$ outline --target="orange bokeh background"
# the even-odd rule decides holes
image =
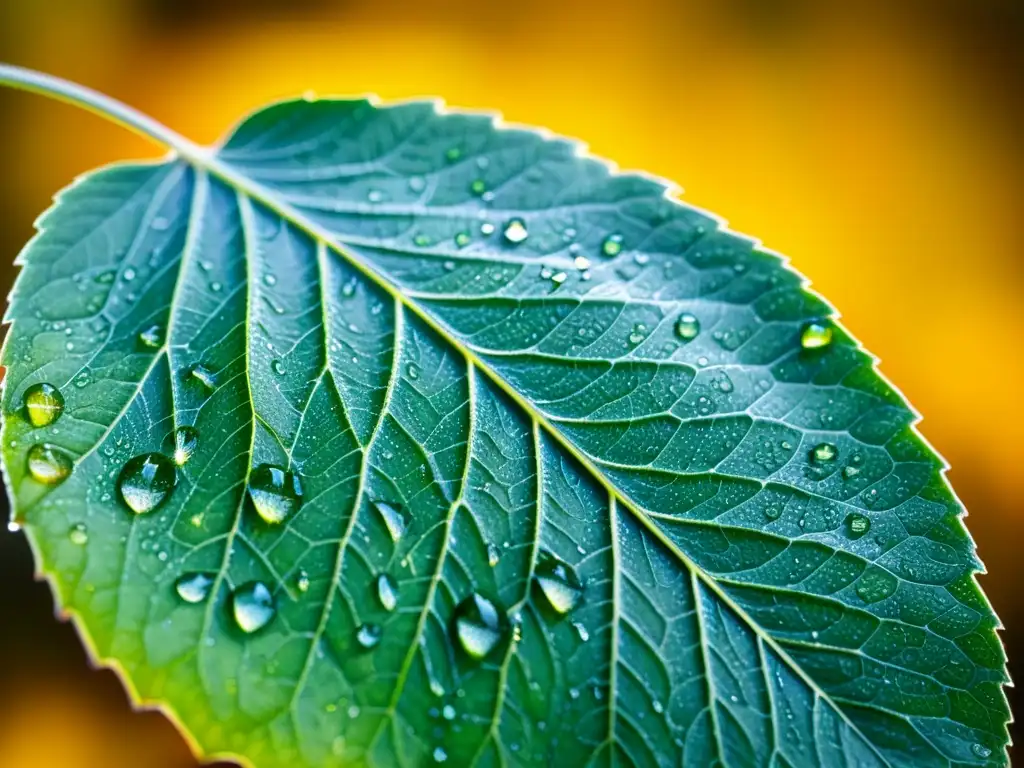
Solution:
[[[540,125],[587,141],[595,153],[680,182],[688,201],[725,216],[734,229],[759,236],[768,247],[786,254],[841,311],[848,328],[882,359],[882,370],[924,415],[922,430],[952,465],[951,480],[972,515],[968,521],[990,573],[981,580],[1007,628],[1003,636],[1012,661],[1024,660],[1024,557],[1017,552],[1024,529],[1024,409],[1013,401],[1024,378],[1024,205],[1024,10],[1018,0],[698,0],[544,0],[508,4],[474,1],[280,0],[0,0],[0,59],[71,78],[122,99],[197,141],[211,142],[247,111],[267,101],[312,89],[320,94],[443,95],[450,104],[500,110],[511,121]],[[34,581],[24,538],[4,532],[0,534],[0,765],[15,768],[184,768],[194,764],[183,741],[158,714],[133,715],[114,676],[90,670],[71,627],[54,620],[48,589]],[[106,161],[159,154],[151,144],[87,114],[33,95],[0,92],[0,286],[6,292],[15,276],[11,263],[53,193],[78,174]]]

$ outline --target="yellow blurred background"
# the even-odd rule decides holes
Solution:
[[[1024,378],[1024,35],[1024,4],[1017,0],[631,0],[409,1],[363,0],[0,0],[0,59],[74,79],[122,99],[197,141],[212,142],[243,113],[267,101],[312,89],[321,94],[443,95],[450,104],[500,110],[511,121],[540,125],[587,141],[595,153],[679,182],[688,201],[714,211],[785,255],[843,312],[845,325],[882,359],[882,369],[924,416],[923,432],[952,464],[951,480],[971,513],[968,523],[991,574],[981,580],[1007,628],[1003,636],[1012,661],[1024,670],[1024,536],[1024,406],[1018,400]],[[90,670],[72,629],[54,619],[48,589],[35,582],[24,538],[3,531],[0,535],[0,766],[17,768],[184,768],[195,764],[181,738],[158,714],[133,714],[113,674]],[[31,95],[0,92],[0,288],[7,291],[14,275],[11,263],[53,193],[82,171],[114,159],[155,156],[160,150],[90,115]]]

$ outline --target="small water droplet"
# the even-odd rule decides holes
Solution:
[[[495,648],[508,633],[509,627],[507,618],[494,603],[479,594],[475,593],[458,604],[454,611],[451,628],[452,633],[462,651],[472,658],[478,660],[483,659]]]
[[[634,345],[639,344],[646,338],[647,327],[643,324],[635,324],[628,338],[629,342]]]
[[[524,242],[528,237],[528,231],[525,222],[520,218],[512,218],[506,225],[503,232],[504,237],[509,243],[516,244]]]
[[[804,324],[801,333],[800,341],[803,348],[807,350],[826,348],[831,344],[833,337],[833,328],[825,321],[811,321]]]
[[[234,619],[238,627],[247,634],[252,634],[266,626],[275,617],[276,609],[274,598],[269,588],[263,582],[255,581],[244,584],[233,592],[231,600],[231,606]]]
[[[383,501],[376,501],[374,506],[384,523],[393,542],[398,542],[404,534],[407,526],[405,515],[398,507]]]
[[[212,371],[201,364],[195,364],[188,369],[188,374],[197,381],[203,385],[206,389],[211,391],[216,388],[216,376]]]
[[[72,544],[79,546],[83,546],[88,543],[89,537],[87,527],[82,523],[75,523],[69,530],[68,537]]]
[[[361,625],[356,632],[356,641],[363,649],[370,650],[378,645],[382,637],[382,629],[379,625],[371,623],[367,623]]]
[[[535,580],[552,608],[558,613],[564,615],[568,613],[578,605],[583,596],[583,588],[572,568],[545,551],[541,556],[535,571]]]
[[[591,260],[582,255],[578,255],[574,257],[574,265],[576,269],[582,271],[588,269],[591,265]]]
[[[869,518],[862,514],[858,513],[850,513],[844,521],[848,536],[853,539],[859,538],[869,531],[871,523]]]
[[[419,366],[414,363],[409,363],[406,368],[407,375],[409,379],[414,380],[418,379],[420,375],[420,370]]]
[[[286,373],[286,369],[281,361],[277,359],[273,359],[271,364],[271,368],[276,375],[283,375]]]
[[[426,180],[420,176],[415,176],[409,179],[409,187],[412,192],[422,192],[426,186]]]
[[[35,427],[41,427],[50,425],[60,417],[64,409],[64,399],[58,388],[48,383],[36,383],[27,388],[24,395],[24,407],[26,418]]]
[[[27,455],[27,463],[28,471],[35,480],[46,485],[55,485],[60,483],[68,477],[72,470],[72,459],[60,449],[55,446],[47,444],[37,444],[30,448]]]
[[[574,622],[573,625],[577,632],[582,642],[588,642],[590,638],[589,632],[585,626],[582,622]]]
[[[378,599],[381,605],[386,611],[391,612],[396,608],[398,601],[398,589],[397,585],[388,574],[383,573],[378,576],[377,583],[377,593]]]
[[[482,234],[486,235],[490,235],[494,233],[496,229],[494,224],[488,222],[484,222],[480,228]]]
[[[198,445],[198,432],[193,426],[181,426],[176,429],[174,433],[174,442],[173,461],[178,467],[183,466],[187,463],[194,453]]]
[[[500,549],[493,543],[488,543],[487,548],[488,562],[489,566],[493,568],[497,566],[500,560]]]
[[[471,192],[476,195],[483,195],[486,191],[486,183],[481,179],[476,179],[471,183],[470,188]]]
[[[122,277],[125,282],[131,282],[136,277],[136,273],[135,268],[129,267],[124,270]]]
[[[700,323],[697,317],[690,313],[683,313],[677,321],[675,327],[676,335],[685,342],[691,341],[699,335],[700,331]]]
[[[416,235],[413,239],[414,244],[419,247],[426,247],[432,244],[431,238],[425,234],[421,233]]]
[[[452,147],[447,150],[445,154],[446,159],[451,162],[456,161],[461,158],[462,154],[462,150],[458,147]]]
[[[838,457],[838,448],[833,444],[824,442],[817,445],[811,450],[810,455],[811,460],[816,463],[831,463]]]
[[[13,533],[17,533],[21,531],[21,525],[13,520],[7,522],[7,528],[8,532]]]
[[[991,756],[992,750],[988,747],[980,743],[974,743],[971,748],[973,753],[980,758],[987,758]]]
[[[302,487],[298,474],[270,464],[261,464],[252,470],[249,481],[248,491],[258,515],[268,524],[279,524],[290,518],[302,505]]]
[[[445,750],[441,747],[438,747],[433,750],[433,760],[438,763],[446,762],[448,756]]]
[[[148,348],[158,348],[163,344],[164,336],[164,330],[162,326],[154,324],[141,331],[138,336],[139,342],[144,346]]]
[[[190,572],[182,575],[175,581],[175,589],[179,597],[184,601],[191,604],[197,604],[206,600],[214,583],[215,579],[212,574],[197,572]]]
[[[551,276],[551,281],[557,285],[559,285],[565,282],[567,278],[567,273],[563,272],[557,272]]]
[[[266,285],[271,287],[277,284],[277,280],[276,276],[270,273],[264,274],[263,280]]]
[[[446,704],[442,710],[442,716],[445,720],[450,721],[454,720],[457,714],[455,708],[450,704]]]
[[[614,257],[621,253],[623,246],[623,239],[621,235],[617,234],[612,234],[605,238],[602,244],[601,249],[602,254],[607,257]]]
[[[125,464],[117,480],[116,487],[123,501],[136,514],[145,514],[153,511],[169,497],[176,484],[177,476],[174,463],[162,454],[153,452],[135,456]]]
[[[456,234],[454,238],[454,241],[457,247],[462,248],[468,245],[471,241],[471,235],[467,232],[463,231]]]

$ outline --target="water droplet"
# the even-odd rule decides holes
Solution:
[[[136,276],[136,272],[134,268],[129,267],[124,270],[123,275],[123,281],[128,282],[133,281]]]
[[[87,545],[89,537],[87,527],[82,523],[75,523],[69,530],[68,537],[72,544],[79,546]]]
[[[383,573],[378,576],[377,583],[377,593],[378,599],[381,605],[386,611],[391,612],[396,608],[398,600],[398,589],[397,585],[388,574]]]
[[[274,618],[276,611],[274,598],[270,590],[264,583],[256,581],[244,584],[234,591],[231,600],[231,605],[233,616],[238,627],[247,634],[252,634],[263,628]]]
[[[270,273],[264,274],[263,280],[266,285],[271,287],[277,284],[277,280],[276,276]]]
[[[17,533],[21,531],[21,525],[13,520],[12,520],[7,523],[7,528],[8,532],[13,533]]]
[[[192,604],[197,604],[206,600],[214,583],[215,579],[212,574],[196,572],[182,574],[175,582],[175,589],[179,597],[186,602]]]
[[[457,247],[462,248],[468,245],[471,241],[471,237],[469,233],[464,231],[456,234],[454,238],[454,241]]]
[[[869,604],[878,602],[888,597],[894,593],[897,585],[895,577],[886,572],[879,569],[866,571],[861,577],[856,588],[856,593],[864,602]]]
[[[45,383],[36,383],[27,388],[24,395],[24,408],[27,419],[34,427],[42,427],[51,424],[59,418],[64,409],[64,399],[59,390],[51,384]]]
[[[623,239],[621,235],[617,234],[613,234],[604,239],[601,247],[601,251],[604,256],[611,257],[617,256],[621,253],[623,246]]]
[[[376,501],[374,506],[381,517],[393,542],[398,542],[404,534],[406,529],[407,523],[404,513],[397,507],[382,501]]]
[[[482,659],[490,653],[509,632],[507,617],[489,599],[475,593],[458,604],[454,612],[451,630],[461,649],[473,659]]]
[[[584,270],[588,269],[591,265],[591,261],[587,258],[580,255],[574,256],[574,265],[577,270]]]
[[[528,237],[528,231],[524,221],[519,218],[513,218],[507,223],[503,232],[504,237],[509,243],[516,244],[524,242]]]
[[[487,235],[492,235],[495,231],[495,225],[489,222],[484,222],[480,228],[482,234]]]
[[[189,375],[203,385],[208,390],[213,390],[216,386],[216,376],[212,371],[201,364],[195,364],[188,369]]]
[[[765,516],[770,520],[777,520],[781,515],[783,510],[781,505],[777,504],[771,504],[765,508],[764,511]]]
[[[471,192],[476,195],[483,195],[486,191],[486,183],[481,179],[475,179],[470,186]]]
[[[144,346],[150,348],[158,348],[163,344],[164,336],[164,330],[162,326],[154,324],[140,332],[138,336],[139,342]]]
[[[574,622],[573,625],[577,632],[582,642],[588,642],[590,638],[589,632],[586,627],[582,622]]]
[[[418,379],[420,375],[420,370],[419,366],[414,363],[409,363],[406,369],[407,375],[409,379],[414,380]]]
[[[862,471],[858,468],[853,466],[846,466],[842,471],[842,475],[844,479],[848,480],[858,475]]]
[[[457,161],[462,155],[462,150],[457,147],[452,147],[447,150],[445,154],[446,159],[451,162]]]
[[[700,331],[700,323],[697,317],[690,313],[683,313],[677,321],[675,327],[676,335],[685,342],[691,341],[699,335]]]
[[[833,337],[833,331],[831,326],[825,321],[809,321],[803,326],[800,339],[802,347],[807,350],[824,348],[830,345]]]
[[[435,762],[441,763],[446,761],[448,756],[445,750],[440,747],[434,748],[433,755],[432,755]]]
[[[992,750],[988,747],[980,743],[974,743],[971,748],[973,753],[980,758],[987,758],[991,756]]]
[[[117,489],[123,501],[135,514],[143,514],[151,512],[167,499],[175,486],[177,478],[175,466],[171,460],[161,454],[153,452],[135,456],[126,463],[117,480]]]
[[[431,238],[425,234],[421,233],[416,235],[413,239],[414,244],[419,247],[428,247],[431,243]]]
[[[72,459],[60,449],[48,444],[37,444],[30,448],[27,455],[27,463],[28,471],[35,480],[46,485],[55,485],[65,480],[72,471]]]
[[[356,635],[357,643],[363,648],[368,650],[377,646],[382,638],[382,629],[379,625],[371,623],[361,625],[357,630]]]
[[[274,359],[271,364],[271,368],[276,375],[282,375],[286,373],[286,369],[281,361],[277,359]]]
[[[488,543],[487,548],[488,562],[489,566],[493,568],[497,566],[500,560],[500,549],[493,543]]]
[[[188,426],[181,426],[176,429],[174,433],[174,442],[173,461],[179,467],[185,465],[190,459],[194,453],[198,445],[198,432],[194,427]]]
[[[170,221],[166,218],[157,216],[153,219],[151,223],[152,229],[159,231],[163,231],[167,229],[170,225]]]
[[[415,192],[422,192],[426,186],[426,180],[420,176],[414,176],[409,181],[409,189]]]
[[[846,527],[848,536],[853,539],[859,538],[869,531],[871,523],[869,518],[862,514],[858,513],[850,513],[846,518],[844,522]]]
[[[549,553],[543,552],[535,571],[535,578],[537,583],[550,605],[557,613],[565,615],[578,605],[583,595],[583,588],[572,568]]]
[[[567,278],[567,273],[563,272],[557,272],[551,276],[551,281],[557,285],[564,283]]]
[[[634,326],[628,338],[629,342],[634,345],[639,344],[646,338],[647,327],[642,323],[634,325]]]
[[[457,714],[455,708],[450,704],[446,704],[442,710],[442,716],[445,720],[450,721],[454,720]]]
[[[817,445],[811,450],[810,455],[811,460],[816,463],[828,463],[832,462],[837,458],[838,450],[834,444],[824,442]]]
[[[299,509],[302,503],[302,487],[298,474],[270,464],[261,464],[252,470],[249,481],[248,491],[257,512],[262,519],[269,524],[279,524],[285,521]]]

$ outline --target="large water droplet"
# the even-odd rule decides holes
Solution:
[[[398,600],[398,589],[397,585],[388,574],[383,573],[378,576],[377,583],[377,595],[382,607],[389,612],[393,611],[396,608]]]
[[[191,604],[198,604],[207,599],[215,579],[212,574],[197,572],[190,572],[182,575],[175,581],[175,591],[182,600]]]
[[[72,544],[79,546],[83,546],[88,543],[89,537],[87,527],[82,523],[75,523],[69,530],[68,537]]]
[[[831,326],[825,321],[810,321],[803,326],[800,339],[802,348],[809,350],[825,348],[831,344],[833,337],[833,331]]]
[[[194,453],[198,445],[198,432],[193,426],[181,426],[176,429],[174,433],[174,444],[173,459],[175,464],[180,467],[187,463]]]
[[[302,503],[302,488],[299,476],[280,467],[268,464],[261,464],[251,471],[248,490],[257,512],[264,521],[270,524],[279,524],[285,521],[299,509]]]
[[[811,460],[816,463],[827,464],[832,462],[838,457],[838,448],[833,444],[824,442],[817,445],[811,450],[810,455]]]
[[[59,448],[48,444],[37,444],[30,448],[27,455],[27,463],[28,471],[35,480],[46,485],[55,485],[65,480],[71,472],[73,466],[71,458]]]
[[[473,659],[482,659],[490,653],[508,633],[509,626],[507,618],[493,602],[475,592],[459,604],[454,611],[451,628],[453,636],[462,650]]]
[[[602,244],[601,249],[602,254],[607,257],[613,257],[619,255],[623,248],[623,239],[621,235],[617,234],[612,234],[605,238]]]
[[[141,344],[146,347],[151,348],[158,348],[163,344],[164,336],[164,329],[159,325],[154,324],[140,332],[138,337]]]
[[[871,524],[869,518],[862,514],[858,513],[850,513],[846,518],[844,522],[848,536],[853,539],[859,538],[868,532]]]
[[[270,590],[264,583],[256,581],[244,584],[233,592],[231,602],[232,613],[238,627],[247,634],[251,634],[265,627],[274,617],[276,613],[276,608],[274,598]]]
[[[528,237],[528,231],[525,222],[520,218],[513,218],[507,223],[503,232],[504,238],[509,242],[513,244],[518,244],[524,242]]]
[[[24,408],[26,417],[33,426],[42,427],[51,424],[59,418],[64,409],[64,398],[56,387],[47,383],[36,383],[27,388],[24,395]]]
[[[147,453],[132,458],[126,463],[117,480],[117,490],[125,503],[135,514],[143,514],[151,512],[167,499],[175,486],[177,478],[175,465],[171,460],[159,453]]]
[[[563,615],[568,613],[578,605],[583,596],[583,588],[572,568],[549,553],[543,553],[537,565],[535,572],[536,581],[551,607],[558,613]]]
[[[677,321],[675,327],[676,335],[685,342],[691,341],[699,335],[700,331],[700,324],[698,318],[694,315],[690,313],[683,313]]]
[[[379,625],[371,623],[367,623],[362,625],[357,629],[356,636],[356,642],[363,648],[368,650],[377,646],[382,638],[382,629]]]
[[[404,534],[407,526],[407,522],[404,513],[397,507],[382,501],[376,501],[374,506],[381,517],[393,542],[398,542]]]

